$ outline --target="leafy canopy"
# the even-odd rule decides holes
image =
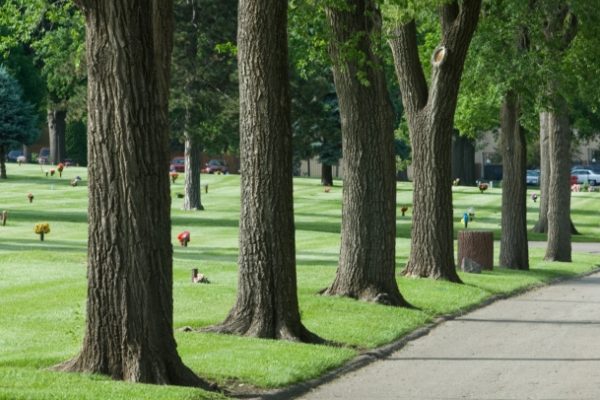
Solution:
[[[22,100],[22,90],[15,78],[8,74],[4,66],[0,66],[0,145],[31,144],[39,137],[39,131],[35,125],[37,119],[33,105]]]

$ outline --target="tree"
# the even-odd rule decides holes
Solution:
[[[235,303],[225,320],[202,331],[225,333],[264,338],[308,342],[322,342],[321,338],[308,331],[301,322],[297,296],[293,203],[292,164],[291,102],[287,40],[287,2],[272,0],[257,1],[241,0],[239,7],[238,49],[240,84],[240,147],[242,167],[241,184],[241,209],[239,235],[238,288]]]
[[[237,149],[237,109],[238,105],[237,82],[234,77],[237,66],[234,47],[237,22],[237,1],[178,0],[174,2],[175,24],[175,35],[172,68],[171,103],[171,121],[172,133],[185,143],[185,194],[182,210],[202,210],[200,180],[202,150],[206,149],[220,154],[230,148]]]
[[[330,71],[322,74],[315,73],[306,79],[301,78],[298,74],[292,73],[292,102],[293,130],[294,158],[297,163],[302,159],[309,159],[317,155],[322,168],[321,173],[321,186],[333,186],[333,175],[332,166],[337,165],[342,157],[342,140],[340,116],[337,95],[332,89],[329,79]]]
[[[173,334],[172,259],[168,165],[168,94],[172,37],[172,2],[160,0],[150,2],[135,0],[76,0],[85,17],[89,91],[88,147],[89,151],[89,215],[87,316],[83,346],[80,355],[54,368],[61,371],[105,374],[117,379],[134,382],[209,387],[183,364],[177,352]]]
[[[327,22],[321,6],[316,6],[309,1],[298,1],[290,4],[288,12],[288,24],[291,72],[294,163],[298,163],[302,160],[309,160],[316,156],[321,164],[321,186],[333,186],[333,166],[338,165],[342,155],[341,125],[338,101],[332,74],[331,61],[327,53],[326,44],[328,40]]]
[[[334,76],[342,123],[342,144],[345,163],[342,214],[341,244],[338,270],[332,285],[321,292],[326,295],[344,296],[394,306],[410,306],[399,292],[395,277],[395,235],[396,231],[394,113],[375,39],[381,32],[381,14],[373,0],[352,0],[347,2],[347,7],[328,6],[326,12],[331,32],[329,50],[334,66]]]
[[[86,124],[80,120],[74,120],[67,123],[65,135],[66,146],[67,154],[75,159],[80,166],[87,166],[87,133]]]
[[[86,63],[83,59],[84,47],[83,19],[70,0],[57,2],[44,0],[35,1],[23,0],[15,0],[2,3],[3,22],[7,24],[10,33],[1,44],[0,48],[7,51],[23,43],[34,53],[37,65],[45,79],[46,93],[47,118],[50,140],[50,162],[56,164],[66,159],[66,142],[65,137],[67,112],[70,108],[70,100],[79,93],[76,88],[85,82],[84,68],[79,68]]]
[[[547,196],[548,200],[548,243],[544,260],[571,262],[570,179],[570,151],[571,133],[569,124],[568,105],[558,88],[560,84],[559,77],[548,79],[547,85],[548,95],[553,105],[548,114],[548,152],[550,163],[549,175]],[[551,2],[541,5],[545,15],[544,34],[546,42],[550,44],[551,59],[557,63],[563,58],[567,49],[577,34],[579,20],[569,7],[568,1],[557,4]]]
[[[454,257],[452,200],[451,183],[451,145],[454,116],[463,68],[470,42],[478,22],[481,0],[465,0],[446,3],[438,7],[442,41],[431,56],[432,71],[429,87],[419,58],[416,21],[413,17],[407,22],[398,21],[391,26],[389,42],[393,52],[396,71],[399,81],[411,138],[414,176],[413,226],[409,260],[402,274],[409,276],[417,276],[461,282],[456,272]]]
[[[527,235],[526,202],[526,156],[527,152],[524,128],[520,124],[520,108],[519,97],[515,91],[506,92],[504,103],[502,104],[500,121],[501,125],[501,150],[503,158],[502,214],[501,218],[502,226],[499,266],[505,268],[524,270],[529,270],[529,257]]]
[[[4,67],[0,65],[0,179],[7,179],[4,155],[8,146],[16,144],[32,144],[39,136],[39,131],[35,126],[37,118],[33,105],[22,100],[22,90],[16,79],[9,75]]]
[[[457,128],[453,132],[451,157],[452,167],[452,179],[459,179],[459,185],[471,186],[475,186],[475,140],[468,136],[462,136]]]

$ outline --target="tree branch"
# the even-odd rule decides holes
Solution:
[[[444,13],[445,23],[442,18],[442,13],[440,13],[440,20],[442,27],[446,26],[446,31],[443,30],[443,45],[451,49],[456,48],[458,44],[467,40],[469,43],[476,28],[480,13],[482,0],[463,0],[457,15],[452,24],[448,25],[448,19],[454,11],[450,10]],[[453,3],[443,7],[453,7]]]
[[[414,19],[407,23],[397,27],[390,32],[391,36],[390,43],[395,61],[396,71],[399,81],[404,106],[416,111],[421,109],[427,104],[428,94],[427,84],[421,63],[419,57],[418,50],[416,24]]]
[[[459,15],[460,9],[457,1],[456,0],[452,2],[442,5],[438,10],[440,23],[441,25],[442,36],[445,36],[449,32]]]

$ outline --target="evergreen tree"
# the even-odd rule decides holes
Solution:
[[[35,125],[37,119],[33,105],[22,100],[22,90],[16,79],[9,75],[4,67],[0,65],[0,179],[7,179],[6,172],[4,155],[8,146],[19,144],[32,144],[39,136],[39,131]]]

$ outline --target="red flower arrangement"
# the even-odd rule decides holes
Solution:
[[[177,236],[177,237],[182,247],[187,247],[187,244],[190,240],[190,235],[189,231],[185,231],[181,233]]]
[[[30,192],[27,196],[30,201],[30,204],[33,200],[34,198],[34,194],[33,196]]]
[[[171,174],[170,172],[170,177],[172,181],[173,185],[174,184],[179,175],[177,174],[179,173],[173,172]]]
[[[64,168],[64,164],[60,163],[57,165],[57,169],[59,173],[59,177],[63,176],[62,175],[62,172]]]
[[[489,186],[485,183],[480,183],[478,187],[482,194],[485,190],[487,190]]]
[[[405,216],[405,212],[409,209],[408,208],[407,206],[404,206],[401,208],[402,216]]]
[[[55,170],[54,169],[50,169],[50,173],[52,177],[55,173]]]

